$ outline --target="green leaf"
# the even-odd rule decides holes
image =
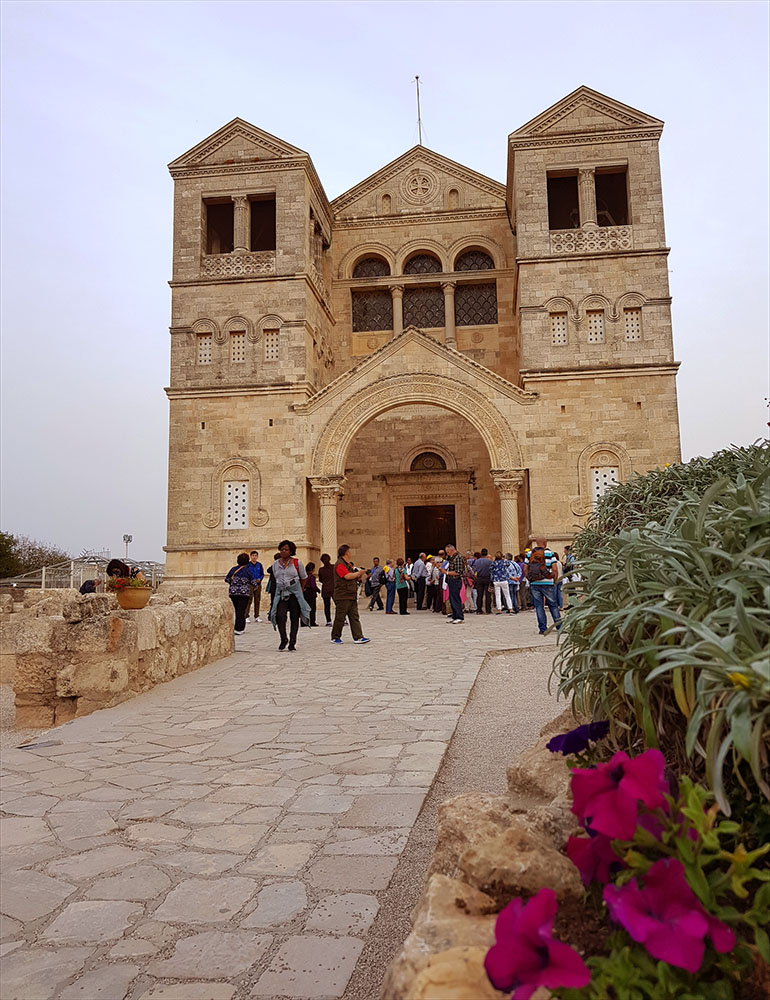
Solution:
[[[766,963],[770,963],[770,939],[766,931],[760,927],[755,927],[754,932],[754,942],[762,958]]]

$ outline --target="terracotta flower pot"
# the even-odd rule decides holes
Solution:
[[[152,587],[127,587],[114,592],[121,609],[132,610],[136,610],[144,608],[147,604],[152,594]]]

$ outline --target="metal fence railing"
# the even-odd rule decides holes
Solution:
[[[98,578],[104,581],[106,575],[105,571],[109,558],[89,558],[68,561],[47,566],[13,577],[0,580],[0,587],[50,589],[74,588],[79,589],[86,580]],[[165,564],[152,561],[123,560],[131,569],[136,568],[142,571],[154,589],[159,586],[163,579]]]

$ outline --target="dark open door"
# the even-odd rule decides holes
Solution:
[[[408,506],[404,508],[405,541],[404,546],[406,556],[415,560],[421,551],[434,556],[438,550],[445,547],[448,542],[455,542],[455,505],[432,505],[430,506]]]

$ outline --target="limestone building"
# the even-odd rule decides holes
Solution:
[[[453,538],[460,547],[518,551],[537,533],[560,549],[609,483],[680,458],[675,378],[658,144],[663,122],[582,86],[509,136],[506,185],[418,145],[330,202],[308,153],[237,118],[169,164],[175,182],[171,346],[169,493],[167,579],[185,582],[220,580],[236,551],[256,547],[269,557],[280,537],[295,538],[302,558],[315,558],[346,540],[360,562],[434,549]]]

